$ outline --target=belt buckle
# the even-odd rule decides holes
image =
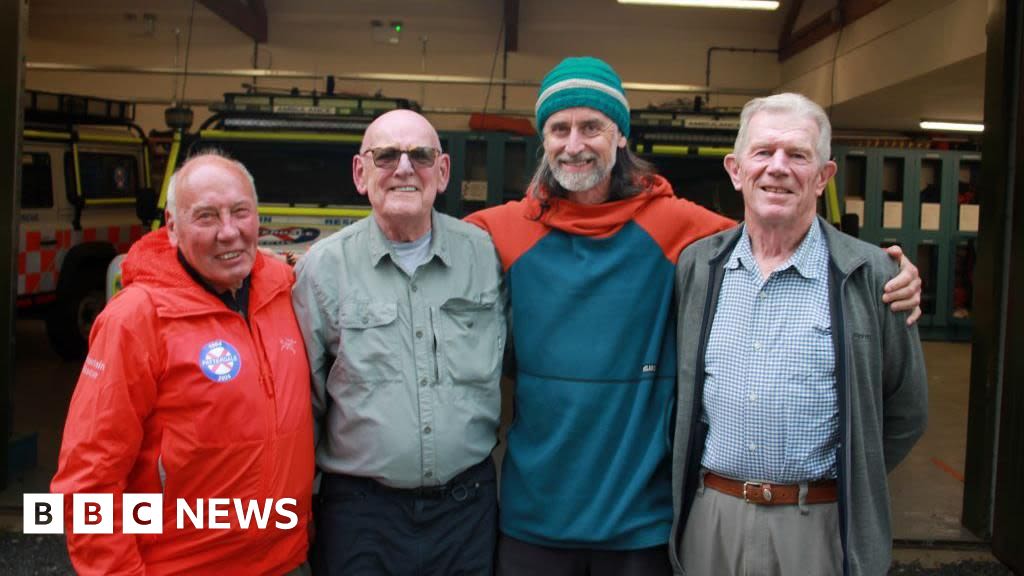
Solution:
[[[753,482],[747,481],[743,483],[743,491],[744,501],[747,503],[759,504],[759,501],[752,501],[749,496],[748,487],[754,488],[755,490],[760,489],[761,500],[766,504],[770,504],[773,498],[773,494],[771,488],[771,484],[769,483]]]
[[[444,498],[447,493],[447,487],[442,485],[443,486],[422,486],[412,489],[412,494],[419,499],[435,499]]]

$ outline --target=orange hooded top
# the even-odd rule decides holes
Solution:
[[[291,268],[258,254],[251,275],[248,322],[193,280],[179,262],[163,228],[146,236],[134,245],[123,263],[124,288],[99,315],[90,336],[89,354],[71,402],[52,492],[65,493],[67,543],[73,565],[80,574],[280,574],[298,567],[306,559],[312,483],[314,468],[308,366],[301,335],[291,306],[290,289],[294,279]],[[123,493],[163,493],[163,534],[143,535],[123,534],[121,501]],[[113,493],[113,535],[72,534],[73,493]],[[227,529],[209,529],[209,498],[228,498]],[[177,528],[178,499],[184,499],[193,512],[203,498],[203,529],[196,529],[186,515],[181,529]],[[251,515],[249,528],[241,528],[234,498],[244,511],[251,505],[270,515],[265,529],[258,528]],[[283,507],[295,517],[280,513],[272,504],[290,498],[296,501]]]

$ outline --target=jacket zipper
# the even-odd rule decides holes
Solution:
[[[738,240],[734,241],[725,247],[717,257],[709,261],[707,288],[701,326],[701,332],[694,376],[694,399],[691,409],[690,430],[685,462],[687,473],[683,479],[680,518],[681,524],[672,547],[672,554],[676,555],[681,548],[682,540],[685,530],[685,524],[693,499],[689,497],[691,488],[695,489],[696,485],[692,480],[700,474],[700,459],[695,462],[702,410],[705,360],[706,347],[717,306],[719,288],[725,272],[721,262],[725,254],[730,253]],[[703,445],[699,450],[703,453]]]
[[[258,357],[259,369],[259,381],[264,393],[264,397],[267,408],[265,422],[265,446],[263,464],[265,470],[271,470],[274,465],[274,457],[277,447],[277,432],[278,410],[273,375],[264,340],[256,317],[264,307],[278,297],[279,291],[275,291],[268,295],[267,299],[250,307],[247,326],[252,346]],[[263,475],[261,481],[261,492],[268,495],[272,487],[267,479],[268,475]]]

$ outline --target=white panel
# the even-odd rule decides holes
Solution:
[[[975,204],[964,204],[959,207],[960,218],[959,219],[959,230],[962,232],[977,232],[979,225],[979,205]]]
[[[883,202],[883,228],[891,228],[895,229],[902,228],[903,202]]]
[[[857,214],[859,219],[860,226],[864,226],[865,221],[864,218],[864,200],[856,199],[846,199],[846,208],[845,212],[848,214]]]
[[[938,231],[940,227],[941,204],[937,203],[921,203],[920,225],[920,229],[924,231]]]

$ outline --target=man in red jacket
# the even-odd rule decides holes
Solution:
[[[168,192],[167,226],[137,241],[123,263],[124,290],[102,311],[90,335],[89,354],[70,405],[53,491],[65,495],[67,543],[72,561],[79,574],[306,574],[307,528],[314,465],[308,370],[302,339],[290,302],[292,269],[256,251],[259,226],[256,193],[251,176],[240,163],[208,152],[189,160],[174,176]],[[74,534],[71,516],[73,493],[113,494],[112,534]],[[141,535],[124,533],[121,502],[125,493],[162,494],[162,533]]]

